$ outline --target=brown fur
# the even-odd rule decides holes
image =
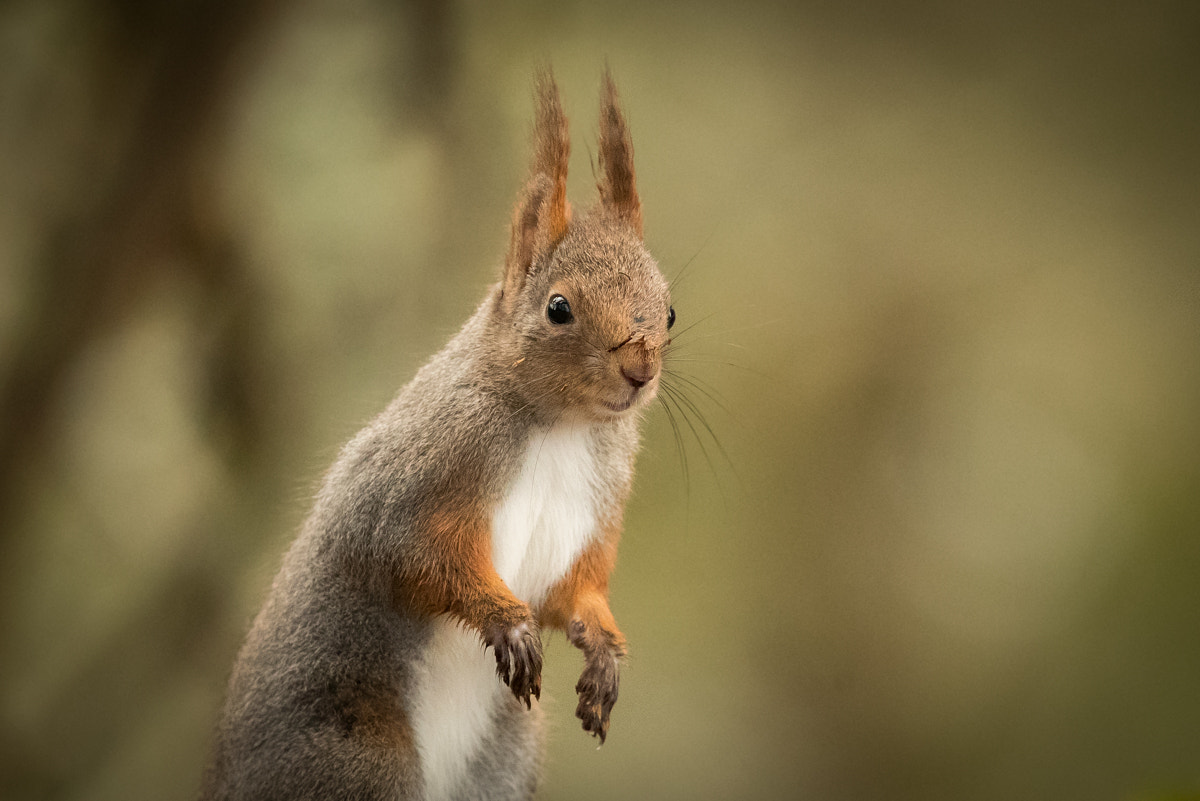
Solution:
[[[634,169],[632,140],[618,103],[617,91],[610,73],[607,69],[604,74],[600,118],[599,158],[601,175],[598,186],[603,205],[611,209],[617,218],[629,225],[640,238],[643,234],[641,206],[636,186],[636,175]]]
[[[406,799],[423,797],[430,787],[415,713],[422,711],[421,680],[440,619],[452,619],[494,652],[499,680],[510,688],[489,711],[484,739],[453,773],[452,795],[468,799],[529,798],[536,787],[540,755],[541,638],[539,625],[562,629],[584,655],[577,713],[585,730],[605,740],[626,644],[608,606],[608,589],[638,442],[639,411],[653,398],[668,345],[669,289],[644,246],[630,139],[610,75],[604,74],[600,136],[600,203],[576,219],[565,198],[569,138],[557,88],[548,70],[536,79],[536,117],[531,175],[515,206],[504,274],[460,332],[401,390],[385,411],[346,445],[327,477],[236,662],[204,792],[207,799]],[[532,606],[509,589],[493,563],[493,519],[519,474],[528,448],[564,420],[587,431],[586,452],[594,471],[585,487],[604,514],[573,563]],[[557,294],[569,300],[574,318],[557,325],[547,318],[547,301]]]
[[[512,238],[506,263],[504,293],[510,299],[519,292],[530,269],[552,251],[562,240],[570,225],[571,209],[565,193],[570,147],[567,119],[563,111],[556,83],[548,70],[542,70],[536,76],[536,116],[534,132],[534,156],[531,167],[531,178],[514,210]]]
[[[536,83],[537,103],[537,116],[535,124],[535,155],[532,170],[533,175],[543,174],[552,179],[552,185],[546,217],[546,238],[545,247],[552,248],[557,245],[565,234],[570,221],[571,209],[566,196],[566,185],[570,148],[568,122],[562,108],[557,86],[548,69],[538,72]]]

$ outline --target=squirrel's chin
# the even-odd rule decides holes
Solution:
[[[655,395],[656,386],[652,388],[634,389],[625,397],[617,401],[607,400],[600,400],[600,406],[610,415],[622,415],[643,406],[647,405]]]
[[[633,398],[622,402],[616,403],[605,401],[602,402],[601,406],[613,414],[619,414],[629,410],[634,406]]]

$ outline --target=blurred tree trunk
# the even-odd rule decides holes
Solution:
[[[42,447],[54,397],[84,344],[127,314],[166,264],[195,265],[205,288],[216,295],[227,294],[237,277],[225,251],[219,259],[204,256],[224,249],[219,231],[204,230],[203,187],[197,184],[207,169],[213,126],[236,78],[237,58],[243,56],[274,11],[275,0],[236,2],[179,2],[113,2],[93,8],[110,35],[94,50],[99,86],[107,95],[96,104],[107,109],[100,138],[114,141],[111,153],[101,152],[77,188],[78,203],[52,220],[36,269],[36,283],[16,353],[0,377],[0,530],[8,540],[25,468]],[[130,87],[146,87],[141,97],[127,97]]]
[[[48,474],[29,467],[43,462],[55,435],[55,409],[84,350],[140,313],[154,289],[166,281],[186,280],[203,310],[195,348],[206,435],[223,460],[234,494],[189,523],[187,555],[161,566],[160,588],[77,662],[38,714],[35,731],[0,731],[0,797],[63,797],[85,788],[126,735],[143,725],[166,678],[228,654],[231,619],[242,625],[243,613],[229,611],[230,566],[250,558],[267,533],[228,536],[228,529],[275,518],[260,510],[277,505],[281,482],[290,485],[296,477],[280,477],[278,466],[292,439],[273,420],[289,399],[261,327],[263,292],[223,217],[212,181],[229,112],[271,37],[292,10],[273,0],[129,2],[113,1],[88,8],[84,64],[93,107],[102,110],[86,131],[87,167],[73,174],[62,203],[46,211],[22,321],[11,360],[0,365],[0,580],[23,569],[18,542],[38,533],[24,530],[34,486]],[[418,32],[396,63],[410,89],[396,101],[441,139],[448,138],[447,94],[452,84],[451,8],[431,0],[407,4],[397,22]],[[45,164],[80,154],[46,152]],[[56,124],[53,107],[37,123]],[[16,108],[15,113],[36,120],[38,113]]]
[[[0,564],[6,574],[21,567],[11,563],[24,502],[29,496],[30,466],[42,458],[50,438],[56,401],[82,350],[133,314],[146,294],[172,270],[188,270],[212,306],[250,312],[243,301],[248,282],[233,246],[214,221],[204,177],[211,167],[213,135],[250,51],[275,14],[275,1],[178,2],[109,2],[88,8],[90,44],[86,68],[103,116],[87,134],[90,162],[63,195],[68,201],[43,222],[45,234],[37,255],[23,328],[12,357],[0,376]],[[59,696],[39,714],[39,731],[32,740],[7,731],[3,748],[4,797],[55,797],[81,785],[113,746],[113,727],[144,709],[136,700],[153,678],[188,653],[187,643],[204,631],[219,608],[216,587],[183,566],[167,566],[169,592],[117,627],[101,648],[86,656]],[[255,371],[255,349],[234,335],[254,328],[235,314],[214,316],[229,330],[214,332],[224,345],[214,359],[243,374]],[[251,449],[262,441],[250,435],[262,404],[219,403]],[[237,392],[243,381],[221,382],[221,392]],[[146,660],[147,642],[159,658]]]

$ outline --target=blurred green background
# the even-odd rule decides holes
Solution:
[[[549,762],[541,799],[1167,799],[1200,795],[1200,8],[1194,2],[1003,4],[981,2],[579,3],[10,0],[0,10],[0,796],[6,799],[188,798],[194,793],[232,659],[323,471],[348,439],[465,319],[501,266],[510,206],[526,173],[533,67],[553,63],[573,126],[573,202],[592,201],[599,77],[607,58],[619,83],[634,136],[649,247],[676,283],[679,387],[690,397],[678,439],[662,407],[651,410],[612,599],[632,649],[608,744],[598,752],[571,716],[579,658],[558,634],[548,643]]]

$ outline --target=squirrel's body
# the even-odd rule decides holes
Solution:
[[[277,799],[528,798],[534,793],[540,764],[540,624],[561,628],[586,656],[578,712],[585,729],[604,738],[617,690],[617,664],[625,644],[607,607],[607,589],[638,444],[638,409],[653,395],[667,326],[665,285],[641,244],[636,193],[603,204],[567,230],[569,207],[557,204],[565,181],[565,124],[551,80],[541,83],[538,135],[542,154],[549,136],[561,147],[549,165],[535,160],[535,177],[517,211],[506,273],[460,332],[402,389],[387,409],[346,446],[326,478],[311,515],[290,550],[236,664],[205,790],[206,799]],[[617,114],[611,83],[606,80],[608,108]],[[566,294],[577,309],[562,314]]]

